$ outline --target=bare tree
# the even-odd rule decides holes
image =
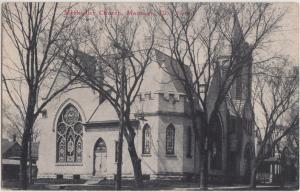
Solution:
[[[288,66],[290,66],[289,62],[285,59],[273,62],[267,70],[262,70],[255,76],[253,102],[255,109],[260,115],[256,117],[255,125],[257,134],[257,138],[259,145],[254,161],[254,166],[251,173],[251,187],[256,188],[256,175],[257,169],[265,159],[269,157],[275,149],[275,147],[279,145],[283,138],[287,137],[287,135],[294,133],[298,130],[299,118],[298,109],[295,114],[291,115],[291,111],[294,107],[299,105],[298,94],[299,81],[298,74],[298,70],[287,70]]]
[[[110,15],[96,17],[91,23],[84,26],[78,38],[88,47],[86,51],[79,51],[80,43],[76,41],[73,48],[74,54],[78,57],[69,63],[77,67],[72,71],[82,70],[84,74],[80,77],[80,81],[88,85],[99,93],[100,97],[109,101],[114,108],[120,121],[120,130],[118,146],[118,165],[116,183],[116,189],[121,190],[121,173],[123,133],[128,144],[128,149],[132,163],[136,185],[137,188],[143,188],[143,183],[142,174],[141,161],[137,153],[134,141],[135,137],[135,127],[130,117],[132,107],[139,93],[142,84],[145,71],[147,67],[152,61],[153,53],[152,49],[154,44],[154,26],[152,21],[147,22],[133,17]],[[81,62],[82,55],[87,55],[93,53],[95,61],[90,67],[86,67],[86,63]],[[112,8],[106,5],[106,11]]]
[[[81,17],[73,18],[67,17],[63,14],[64,9],[73,7],[74,5],[68,4],[62,8],[58,3],[5,3],[2,7],[2,17],[3,37],[7,40],[4,48],[6,52],[12,52],[15,58],[6,58],[3,62],[2,80],[6,96],[17,110],[21,117],[21,122],[24,122],[23,126],[22,143],[22,150],[20,162],[21,172],[21,180],[22,188],[26,189],[28,185],[27,173],[28,145],[31,140],[32,130],[38,116],[49,102],[58,95],[71,84],[76,78],[76,76],[68,82],[58,82],[60,75],[60,69],[65,63],[63,60],[59,61],[57,55],[62,51],[69,40],[61,38],[63,33],[69,33],[73,31],[77,23]]]
[[[238,3],[234,4],[214,3],[170,3],[162,6],[152,5],[153,9],[160,17],[160,48],[170,53],[175,58],[177,67],[173,70],[173,74],[182,84],[185,88],[186,96],[190,104],[193,129],[197,139],[197,143],[200,153],[200,188],[207,189],[208,163],[208,149],[210,148],[211,138],[214,134],[210,131],[214,118],[218,113],[219,109],[229,95],[231,89],[237,78],[244,76],[249,76],[247,87],[251,87],[251,73],[253,56],[257,49],[262,49],[267,41],[269,36],[273,30],[277,29],[279,21],[283,15],[282,12],[275,12],[275,9],[270,4],[258,3]],[[244,98],[230,98],[229,100],[236,99],[234,107],[239,112],[245,106],[245,102],[251,98],[251,94],[249,90],[242,94]],[[197,121],[199,118],[199,111],[201,111],[201,121]],[[160,14],[163,8],[166,14]],[[213,93],[215,88],[218,93]],[[221,56],[225,56],[222,62]]]

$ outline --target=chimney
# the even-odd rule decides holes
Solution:
[[[13,142],[16,142],[16,134],[13,134]]]

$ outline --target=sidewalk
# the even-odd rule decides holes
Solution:
[[[109,180],[108,181],[102,182],[95,184],[88,184],[87,182],[79,184],[71,183],[50,183],[44,182],[36,183],[30,186],[29,189],[34,190],[114,190],[114,182]],[[146,182],[144,190],[162,190],[166,191],[168,190],[191,191],[199,191],[198,183],[184,182],[173,182],[159,181],[161,182],[155,181],[156,182]],[[277,185],[257,185],[257,188],[253,191],[277,190],[284,191],[295,190],[299,189],[297,183],[287,183],[284,188],[281,188]],[[209,191],[213,190],[220,191],[251,191],[248,185],[243,185],[221,186],[220,185],[216,186],[210,185],[208,188]],[[130,181],[123,181],[123,190],[135,190],[134,182]],[[13,182],[9,184],[7,182],[3,187],[7,189],[20,189],[19,182]]]
[[[284,188],[280,188],[280,186],[276,185],[257,185],[255,190],[249,188],[249,185],[244,185],[226,186],[210,186],[209,185],[208,190],[227,191],[250,191],[267,190],[281,190],[279,191],[288,190],[298,190],[299,188],[300,187],[295,183],[285,184]],[[193,191],[197,191],[200,189],[198,188],[192,188],[186,187],[188,188],[175,188],[172,190],[180,190]]]

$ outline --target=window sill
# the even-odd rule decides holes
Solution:
[[[56,163],[55,166],[83,166],[83,163]]]
[[[166,154],[166,157],[174,157],[172,158],[178,157],[174,154]]]
[[[141,154],[142,157],[151,157],[153,155],[149,154]]]

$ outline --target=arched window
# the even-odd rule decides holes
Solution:
[[[219,170],[222,169],[222,128],[219,117],[216,115],[214,115],[211,120],[211,138],[210,157],[210,165],[211,169]]]
[[[78,162],[82,162],[82,153],[83,147],[82,140],[83,128],[81,122],[81,117],[78,111],[72,104],[68,104],[63,110],[59,117],[57,125],[56,134],[57,149],[56,147],[57,155],[57,162],[66,162],[71,163]]]
[[[150,126],[147,124],[146,124],[143,129],[142,144],[143,148],[142,149],[142,153],[145,154],[150,154],[151,150],[151,135]]]
[[[166,154],[174,154],[175,150],[174,152],[175,144],[175,126],[174,128],[173,124],[170,124],[166,129]]]
[[[187,152],[186,156],[187,158],[191,158],[192,156],[192,130],[190,126],[189,126],[187,130]]]
[[[244,153],[244,159],[247,160],[252,160],[254,155],[254,150],[251,144],[249,143],[248,142],[245,146]]]

